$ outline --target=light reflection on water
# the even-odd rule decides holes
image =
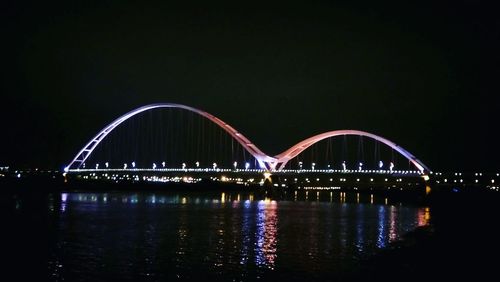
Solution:
[[[198,193],[64,193],[52,195],[48,211],[54,223],[49,229],[50,235],[56,238],[49,247],[51,254],[49,265],[58,265],[57,269],[48,269],[58,273],[58,279],[81,280],[90,272],[93,281],[106,281],[111,275],[115,279],[131,281],[153,276],[159,280],[170,278],[192,280],[211,278],[229,280],[253,280],[277,272],[284,278],[292,278],[298,273],[305,275],[309,273],[335,273],[352,264],[360,257],[384,247],[415,227],[429,224],[430,209],[388,204],[387,200],[372,195],[348,194],[341,192],[298,192],[290,193],[289,200],[275,200],[248,192]]]
[[[273,270],[276,256],[277,236],[277,202],[267,199],[265,200],[259,200],[257,207],[257,229],[256,236],[257,246],[255,251],[256,253],[256,257],[255,261],[257,266],[265,266]]]

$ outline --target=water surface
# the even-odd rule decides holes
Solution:
[[[248,281],[277,279],[296,280],[316,280],[341,278],[356,269],[359,259],[387,246],[391,242],[400,239],[403,234],[429,222],[429,209],[424,207],[406,206],[368,195],[347,194],[338,192],[299,192],[278,200],[243,192],[207,193],[192,192],[186,193],[138,193],[119,192],[115,193],[70,193],[50,194],[47,202],[49,243],[48,265],[50,281],[146,281],[211,279],[233,281]]]

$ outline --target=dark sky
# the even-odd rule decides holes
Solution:
[[[48,1],[1,1],[0,18],[2,60],[0,114],[1,121],[0,165],[50,167],[60,168],[69,161],[85,142],[106,124],[121,114],[136,107],[153,102],[176,102],[204,109],[231,124],[243,133],[265,152],[277,154],[304,138],[327,130],[344,129],[360,129],[381,135],[403,146],[434,170],[499,170],[500,148],[497,135],[500,111],[500,75],[500,19],[497,9],[486,1],[365,1],[305,1],[299,4],[260,5],[251,1],[232,1],[239,5],[187,3],[183,7],[164,0],[158,4],[142,3],[150,1],[100,1],[66,1],[59,3]]]

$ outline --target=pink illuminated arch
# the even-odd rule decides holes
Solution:
[[[410,153],[403,148],[399,146],[393,142],[386,139],[377,135],[362,131],[356,130],[335,130],[316,135],[300,142],[280,154],[274,157],[278,160],[272,165],[278,170],[282,170],[290,159],[294,158],[309,147],[318,142],[324,139],[337,136],[348,135],[365,136],[376,140],[385,144],[398,152],[406,158],[415,165],[418,170],[422,172],[426,172],[430,171],[428,167]]]
[[[179,104],[167,103],[158,103],[144,106],[131,111],[121,116],[108,125],[103,129],[83,147],[65,169],[65,171],[72,169],[79,169],[85,161],[104,138],[119,125],[128,119],[142,112],[157,108],[177,108],[190,111],[200,115],[215,123],[227,132],[247,150],[251,154],[255,157],[261,166],[264,167],[265,163],[272,163],[276,162],[276,159],[265,154],[244,136],[228,124],[211,114],[201,110],[191,107]]]

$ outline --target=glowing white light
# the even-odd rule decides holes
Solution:
[[[105,165],[106,168],[109,168],[109,162],[106,162]]]
[[[250,165],[247,161],[245,164],[245,169],[247,169],[248,170],[250,166]]]
[[[383,162],[381,161],[379,161],[379,168],[382,168],[383,166]]]
[[[217,167],[217,165],[214,161],[213,165],[213,169],[216,169]]]
[[[362,169],[363,164],[361,161],[359,164],[359,171],[363,170]]]
[[[389,169],[390,167],[390,172],[392,172],[394,167],[394,163],[392,162],[390,162],[390,166]]]
[[[264,174],[263,174],[265,178],[265,179],[269,179],[272,174],[269,172],[264,172]]]
[[[197,168],[198,168],[200,164],[199,161],[198,162],[197,160],[195,164]]]
[[[344,160],[342,163],[343,171],[346,171],[346,163]]]
[[[166,163],[163,161],[162,163],[162,167],[165,168]]]
[[[303,164],[301,160],[299,163],[299,168],[302,169],[302,164]]]
[[[99,164],[97,162],[96,167],[97,170],[99,168]]]
[[[233,165],[236,170],[237,166],[237,164],[236,160],[233,164]]]
[[[186,167],[186,163],[182,163],[182,169],[185,169]]]
[[[65,172],[68,172],[69,171],[69,167],[67,165],[64,169]]]
[[[315,168],[315,164],[316,165],[313,161],[312,166],[312,170],[316,169]]]
[[[134,160],[132,163],[132,167],[135,168],[136,164]]]
[[[124,163],[124,165],[123,169],[127,169],[127,163]]]
[[[156,163],[153,163],[152,168],[155,169],[156,169]]]

